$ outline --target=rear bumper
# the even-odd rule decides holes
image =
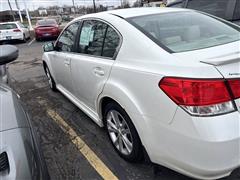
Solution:
[[[42,38],[40,39],[49,38],[57,38],[59,36],[59,32],[52,32],[40,33],[36,33],[35,31],[35,37],[38,39]]]
[[[7,36],[9,37],[5,36],[0,36],[0,41],[4,41],[13,40],[23,40],[23,38],[24,38],[22,33],[17,34],[19,35]]]
[[[150,158],[155,163],[160,164],[186,175],[192,177],[200,179],[216,179],[230,175],[232,171],[239,167],[240,167],[240,125],[239,112],[236,112],[221,116],[205,118],[206,119],[196,118],[192,119],[192,117],[187,114],[182,110],[178,108],[174,121],[170,124],[163,124],[155,119],[148,119],[149,122],[153,122],[148,127],[148,138],[144,137],[143,142]]]

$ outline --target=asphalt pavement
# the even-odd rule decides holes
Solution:
[[[102,179],[111,179],[158,180],[185,180],[191,179],[164,167],[155,165],[147,161],[136,164],[128,163],[119,157],[112,147],[103,128],[98,127],[93,121],[59,92],[56,93],[51,91],[48,85],[46,77],[43,70],[41,58],[42,54],[42,46],[44,42],[30,41],[27,43],[17,43],[20,53],[18,60],[10,64],[8,69],[10,76],[10,85],[21,97],[26,109],[30,116],[38,136],[50,175],[52,180],[70,180],[81,179],[85,180]],[[223,179],[228,180],[240,180],[240,171],[238,168],[232,175]]]

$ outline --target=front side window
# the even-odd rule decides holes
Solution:
[[[81,22],[77,22],[75,23],[74,23],[67,27],[61,35],[59,39],[56,44],[56,47],[57,51],[68,52],[73,52],[74,50],[74,46],[76,37],[80,23]]]
[[[129,22],[149,37],[155,42],[163,48],[170,52],[181,52],[194,50],[206,48],[225,44],[233,42],[240,40],[240,31],[238,27],[216,19],[200,13],[194,12],[187,11],[181,12],[150,15],[131,18],[130,17]]]
[[[81,31],[79,43],[79,50],[77,50],[81,53],[98,56],[101,56],[104,39],[107,28],[107,24],[104,23],[99,21],[91,20],[93,21],[84,21]]]

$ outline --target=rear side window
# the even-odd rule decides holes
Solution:
[[[53,25],[57,25],[57,23],[55,19],[44,19],[46,20],[41,20],[37,21],[37,25],[40,26],[46,26]]]
[[[189,0],[187,6],[187,8],[193,9],[206,12],[207,13],[223,18],[226,18],[227,9],[228,3],[232,0]]]
[[[159,14],[130,18],[128,21],[145,34],[149,37],[155,42],[163,48],[169,52],[180,52],[189,51],[211,47],[225,44],[240,40],[240,36],[239,27],[221,21],[208,16],[203,14],[192,11],[187,11],[185,12],[171,13]]]
[[[110,58],[114,57],[116,51],[119,44],[120,40],[119,36],[114,29],[109,26],[107,30],[107,31],[104,43],[103,49],[102,56],[106,57],[110,57]]]
[[[74,50],[74,46],[76,37],[80,23],[81,22],[77,22],[75,23],[74,23],[67,27],[61,35],[58,41],[57,40],[56,46],[57,50],[61,52],[61,51],[64,52],[73,52]]]
[[[17,28],[17,25],[13,23],[9,23],[5,24],[0,24],[0,30],[4,30],[15,29]]]

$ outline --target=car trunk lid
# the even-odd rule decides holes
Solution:
[[[21,30],[19,29],[18,28],[16,24],[12,24],[8,23],[10,24],[0,24],[0,36],[3,37],[9,37],[9,38],[15,35],[20,32],[21,34]]]
[[[213,58],[202,60],[200,60],[200,62],[212,65],[220,72],[223,77],[227,79],[230,78],[240,78],[240,51],[238,51],[230,54],[226,54],[226,55]]]
[[[174,53],[173,55],[183,60],[187,63],[197,63],[209,65],[211,67],[215,68],[223,78],[228,79],[240,79],[240,42],[238,41],[236,42],[235,42],[219,46],[203,49],[199,50],[180,53]],[[236,99],[235,101],[237,105],[239,113],[240,111],[240,99]]]
[[[213,65],[225,79],[236,79],[234,78],[240,79],[240,53],[239,51],[231,54],[228,54],[224,56],[208,59],[200,61],[200,62],[205,63],[211,65]],[[239,98],[235,100],[239,113],[240,111],[240,98]]]

